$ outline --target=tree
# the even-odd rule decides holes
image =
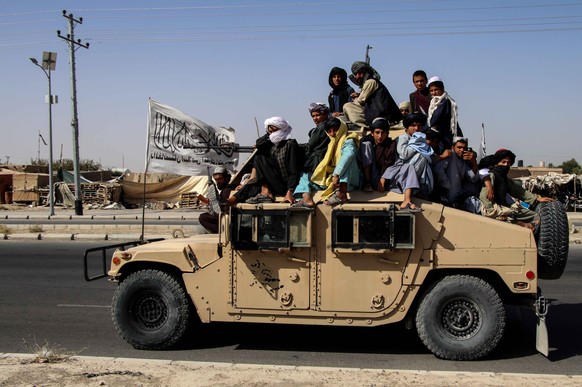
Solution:
[[[103,169],[101,164],[93,160],[87,159],[80,159],[79,163],[79,167],[80,171],[99,171]],[[63,159],[58,161],[53,160],[53,170],[57,170],[62,167],[64,169],[68,171],[74,171],[74,163],[72,159]],[[48,166],[48,159],[31,159],[30,164],[34,166]]]
[[[82,171],[99,171],[103,169],[102,165],[99,163],[93,160],[87,159],[80,159],[79,162],[79,169]]]
[[[565,173],[570,174],[574,174],[578,175],[582,173],[582,168],[578,162],[573,158],[569,161],[565,161],[558,167],[562,168],[564,174]]]
[[[30,164],[30,165],[35,166],[48,166],[48,160],[46,159],[32,159],[31,157]]]

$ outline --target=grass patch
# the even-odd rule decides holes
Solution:
[[[84,347],[81,351],[76,352],[68,351],[56,344],[49,344],[48,341],[45,341],[44,345],[39,345],[35,340],[34,345],[30,345],[24,338],[23,341],[25,348],[36,357],[31,362],[38,363],[55,363],[64,362],[68,360],[72,357],[77,355],[85,349]]]
[[[0,234],[11,234],[13,230],[5,225],[0,225]]]
[[[42,225],[33,225],[29,226],[29,232],[32,233],[36,233],[43,232],[43,228]]]

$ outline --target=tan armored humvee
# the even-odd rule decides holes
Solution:
[[[192,319],[197,317],[203,322],[247,322],[371,327],[405,320],[410,328],[415,325],[421,339],[430,351],[441,358],[465,360],[483,357],[496,347],[502,336],[505,325],[505,304],[524,304],[534,307],[540,320],[541,334],[537,347],[547,352],[547,342],[544,338],[544,317],[547,305],[538,288],[539,277],[559,278],[563,272],[568,252],[568,229],[564,211],[552,203],[541,208],[542,226],[538,238],[528,229],[428,202],[416,201],[424,209],[420,214],[398,210],[402,194],[352,192],[348,203],[334,207],[319,204],[313,209],[296,209],[282,203],[256,205],[241,204],[220,215],[220,233],[148,243],[114,252],[108,276],[119,284],[113,298],[112,313],[116,328],[126,341],[140,349],[168,349],[183,337]]]

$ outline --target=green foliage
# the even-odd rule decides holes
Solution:
[[[94,160],[86,159],[79,159],[79,167],[80,171],[98,171],[103,169],[102,165]],[[68,171],[74,171],[74,163],[72,159],[63,159],[61,160],[53,160],[53,170],[57,170],[61,167]],[[48,166],[48,159],[30,159],[30,165],[37,166]]]
[[[30,165],[35,166],[48,166],[48,160],[46,159],[32,159],[31,157],[30,161]]]
[[[562,168],[563,172],[564,173],[571,174],[575,174],[577,175],[582,174],[582,167],[573,157],[570,161],[565,161],[558,167]]]

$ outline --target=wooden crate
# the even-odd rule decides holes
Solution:
[[[198,198],[199,193],[195,192],[188,192],[186,193],[182,193],[181,196],[180,203],[180,207],[195,208],[199,207],[200,205]]]
[[[34,203],[39,204],[39,195],[38,191],[14,191],[13,194],[12,201],[15,203],[28,203],[26,204]]]
[[[81,199],[84,204],[98,204],[96,205],[106,204],[110,202],[119,202],[121,195],[121,186],[116,183],[81,183]],[[75,184],[67,184],[71,192],[75,195]]]

